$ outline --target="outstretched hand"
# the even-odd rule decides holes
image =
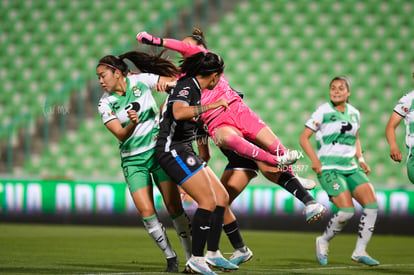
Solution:
[[[159,46],[163,46],[163,39],[158,37],[153,36],[149,34],[146,32],[139,32],[136,37],[136,38],[140,43],[150,45]]]

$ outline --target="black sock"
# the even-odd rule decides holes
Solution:
[[[198,207],[193,217],[192,226],[192,254],[199,257],[204,256],[204,250],[210,228],[212,212]]]
[[[304,188],[299,181],[295,176],[288,172],[283,172],[279,178],[278,183],[281,186],[285,189],[292,194],[306,205],[310,203],[314,203],[314,199]]]
[[[239,230],[238,224],[236,219],[235,221],[223,226],[223,229],[227,236],[234,249],[240,249],[244,247],[245,245]]]
[[[225,208],[221,206],[216,206],[216,208],[211,217],[211,227],[210,231],[208,235],[207,248],[208,251],[217,251],[219,247],[219,243],[222,230],[223,227],[224,215]]]

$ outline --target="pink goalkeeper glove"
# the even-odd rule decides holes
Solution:
[[[158,37],[153,36],[149,34],[146,32],[141,32],[137,34],[136,38],[140,43],[150,45],[159,46],[163,46],[163,39]]]

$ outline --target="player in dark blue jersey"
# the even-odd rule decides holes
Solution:
[[[201,92],[206,89],[211,90],[217,85],[224,70],[224,62],[219,56],[213,53],[201,52],[185,59],[180,67],[185,76],[179,79],[168,98],[161,115],[159,136],[157,140],[156,155],[159,162],[162,167],[178,185],[197,202],[198,206],[192,221],[192,257],[186,262],[186,267],[189,271],[204,274],[215,274],[207,264],[227,270],[237,270],[238,266],[231,263],[222,256],[218,248],[224,216],[225,207],[228,203],[229,197],[227,192],[215,174],[195,152],[193,148],[193,142],[196,137],[199,116],[203,113],[218,108],[228,108],[228,101],[221,99],[211,104],[201,105]],[[208,238],[209,248],[214,246],[216,248],[208,251],[204,258],[204,249]]]

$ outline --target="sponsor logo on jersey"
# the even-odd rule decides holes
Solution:
[[[401,109],[405,112],[406,112],[410,109],[409,108],[405,106],[401,106]]]
[[[188,157],[186,161],[188,165],[193,166],[194,166],[196,162],[194,158],[192,157]]]
[[[101,113],[101,117],[106,116],[104,115],[109,116],[115,116],[115,115],[113,111],[109,111],[111,112],[107,112],[105,115],[105,112]]]

